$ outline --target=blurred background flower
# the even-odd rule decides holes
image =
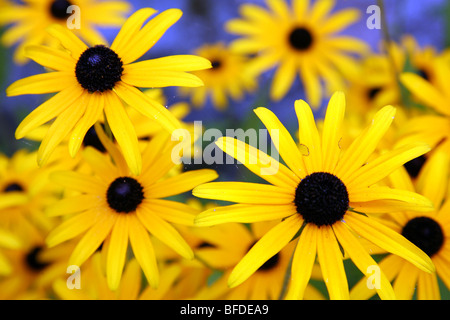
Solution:
[[[146,284],[135,260],[131,260],[124,274],[125,279],[143,280],[140,286],[120,286],[117,292],[109,291],[104,273],[104,257],[97,253],[86,264],[86,276],[97,279],[96,285],[77,295],[67,290],[59,268],[66,267],[68,257],[64,254],[73,250],[71,242],[65,247],[46,248],[43,241],[56,222],[43,214],[44,208],[62,194],[58,186],[48,183],[43,177],[55,169],[70,169],[76,166],[82,171],[86,170],[78,157],[71,162],[66,151],[54,154],[55,167],[49,166],[40,171],[33,159],[43,132],[35,132],[26,139],[15,140],[14,133],[20,122],[36,107],[51,97],[46,95],[27,95],[6,98],[6,88],[19,79],[46,72],[46,68],[32,61],[25,62],[20,54],[26,44],[44,41],[46,24],[61,20],[55,19],[56,5],[79,4],[84,24],[77,35],[87,43],[103,41],[111,44],[120,29],[122,21],[141,8],[150,7],[162,12],[171,8],[180,9],[184,14],[140,60],[153,59],[171,55],[203,54],[211,61],[222,59],[233,64],[234,69],[220,74],[205,74],[205,87],[185,95],[173,86],[146,93],[169,109],[191,133],[194,121],[202,121],[202,129],[215,128],[225,133],[226,128],[237,129],[264,128],[252,110],[261,106],[270,109],[295,137],[298,129],[297,119],[292,117],[294,100],[309,98],[300,77],[295,78],[277,100],[271,99],[270,88],[277,71],[273,68],[244,81],[238,63],[255,57],[256,53],[235,60],[229,49],[231,43],[241,37],[226,30],[227,22],[241,18],[242,5],[253,5],[268,10],[268,4],[278,1],[254,0],[172,0],[168,1],[146,0],[40,0],[0,0],[0,60],[0,176],[3,204],[0,220],[0,274],[10,273],[11,277],[0,276],[0,293],[10,298],[73,298],[112,299],[130,298],[151,299],[182,299],[219,293],[229,297],[240,292],[222,292],[227,266],[209,268],[208,253],[212,256],[231,243],[216,243],[214,248],[207,244],[192,230],[179,230],[193,248],[197,258],[190,262],[170,256],[161,263],[161,287],[155,290]],[[348,0],[344,1],[320,0],[297,1],[311,7],[320,3],[325,7],[332,7],[330,17],[347,8],[356,8],[360,13],[360,19],[336,32],[336,36],[357,39],[371,49],[364,53],[358,50],[359,74],[346,78],[344,90],[347,98],[347,114],[344,125],[346,132],[339,144],[342,149],[371,121],[375,112],[386,104],[397,106],[396,119],[376,155],[400,143],[421,139],[436,145],[449,137],[447,100],[450,57],[450,4],[447,0],[413,1]],[[227,165],[186,164],[175,168],[169,175],[206,167],[217,171],[222,182],[236,180],[260,182],[248,169],[239,164]],[[142,147],[161,128],[128,110]],[[314,112],[320,131],[330,92],[324,90]],[[349,259],[344,262],[350,288],[361,279],[361,273]],[[381,6],[381,23],[386,22],[386,29],[369,29],[368,20],[375,14],[372,5]],[[311,296],[315,298],[327,297],[327,291],[319,276],[311,281],[314,285]],[[428,158],[426,154],[409,163],[408,170],[418,163],[413,181]],[[449,289],[437,276],[441,299],[450,299]],[[230,251],[229,256],[238,261],[245,253],[244,246]],[[257,282],[256,277],[240,288],[244,291]],[[23,221],[24,228],[10,230],[16,221]],[[226,64],[221,60],[220,67],[208,71],[225,71]],[[246,229],[248,241],[259,235]],[[378,263],[386,256],[377,252],[373,256]],[[207,236],[215,235],[215,230],[204,230]],[[8,199],[14,199],[12,208],[7,206]],[[294,0],[283,0],[290,7]],[[204,291],[204,283],[213,286]],[[327,78],[320,84],[327,88]],[[447,269],[436,266],[443,273]],[[278,271],[273,277],[281,277]],[[196,146],[194,152],[202,151]]]

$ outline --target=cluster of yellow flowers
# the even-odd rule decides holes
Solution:
[[[28,94],[53,94],[23,119],[15,131],[16,138],[39,142],[38,150],[20,149],[11,156],[0,155],[0,299],[172,299],[272,299],[442,299],[442,290],[450,287],[450,193],[449,185],[450,147],[450,87],[450,52],[419,46],[410,35],[398,43],[385,39],[378,54],[363,40],[339,33],[361,17],[361,12],[353,7],[333,12],[335,0],[267,0],[261,4],[244,4],[239,7],[240,17],[229,20],[224,28],[237,38],[230,43],[205,44],[194,53],[140,60],[183,15],[180,9],[140,8],[124,19],[131,7],[126,1],[66,0],[23,1],[20,5],[8,0],[0,0],[0,24],[10,26],[0,38],[5,46],[19,43],[12,57],[19,66],[34,62],[46,68],[44,73],[17,80],[6,88],[7,97]],[[220,112],[248,94],[256,94],[261,75],[273,70],[267,104],[255,106],[254,114],[266,128],[276,152],[269,153],[233,136],[218,137],[213,145],[216,153],[223,152],[250,173],[237,182],[230,181],[214,169],[183,166],[188,152],[201,153],[196,142],[202,138],[192,122],[184,120],[192,107],[203,107],[209,99]],[[284,101],[299,76],[305,97],[286,103],[286,112],[297,115],[299,131],[289,132],[273,111],[269,102]],[[94,25],[121,26],[111,45]],[[166,107],[165,87],[179,87],[180,101]],[[323,117],[319,116],[323,99],[328,101]],[[69,22],[75,24],[81,16],[80,26],[71,29]]]

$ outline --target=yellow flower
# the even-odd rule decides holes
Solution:
[[[139,174],[142,165],[136,133],[122,103],[121,99],[144,115],[159,122],[169,132],[180,127],[179,121],[162,105],[143,94],[137,87],[196,86],[204,85],[199,78],[186,72],[211,67],[210,62],[201,57],[186,55],[170,56],[133,63],[150,49],[158,41],[165,31],[181,17],[182,13],[179,9],[169,9],[162,12],[144,24],[149,17],[155,14],[155,9],[145,8],[137,11],[126,21],[110,47],[99,45],[89,47],[66,28],[56,24],[48,29],[49,33],[59,41],[66,50],[60,50],[42,46],[31,46],[27,48],[27,56],[46,67],[55,71],[18,80],[7,88],[7,96],[14,96],[24,94],[39,94],[59,92],[34,110],[21,122],[16,131],[16,138],[23,138],[32,130],[55,118],[38,150],[38,164],[45,163],[54,149],[66,136],[70,135],[68,146],[70,154],[73,158],[81,146],[85,133],[98,121],[105,117],[133,173]]]
[[[321,80],[325,81],[328,93],[344,89],[344,78],[355,74],[358,69],[358,63],[349,53],[365,53],[369,47],[361,40],[347,36],[335,35],[340,31],[356,21],[361,13],[356,9],[346,9],[334,14],[330,13],[336,1],[318,0],[311,7],[309,1],[301,0],[294,0],[290,9],[284,0],[266,0],[268,10],[253,4],[245,4],[241,6],[240,11],[243,19],[234,19],[228,22],[226,26],[228,32],[244,36],[232,42],[230,46],[231,50],[245,54],[256,54],[255,58],[249,62],[248,71],[252,74],[260,74],[277,66],[277,70],[273,78],[270,94],[272,99],[277,100],[283,98],[292,85],[298,73],[305,88],[307,100],[314,107],[318,107],[324,95]]]
[[[401,89],[399,85],[399,76],[405,69],[414,69],[421,77],[434,83],[435,81],[434,61],[439,55],[432,46],[420,47],[412,36],[405,36],[400,43],[392,42],[387,45],[384,41],[380,46],[380,53],[371,53],[362,58],[360,72],[355,77],[351,79],[347,91],[349,109],[358,112],[363,115],[368,111],[382,107],[389,104],[394,106],[403,105]],[[412,107],[405,110],[411,112]]]
[[[53,24],[58,24],[66,28],[72,24],[72,20],[80,25],[73,25],[73,31],[84,40],[93,45],[101,43],[106,44],[106,40],[96,29],[97,26],[102,27],[108,26],[115,27],[122,25],[125,20],[125,14],[128,13],[131,7],[129,3],[125,1],[115,1],[101,2],[97,0],[42,0],[38,1],[28,0],[24,0],[22,4],[17,4],[9,0],[4,3],[0,12],[0,25],[14,25],[4,32],[1,38],[2,43],[7,46],[12,46],[19,43],[14,55],[14,60],[16,63],[23,64],[29,61],[25,53],[25,46],[45,44],[55,47],[59,44],[45,32],[47,27]],[[68,7],[73,5],[78,7],[75,10],[68,10]]]
[[[444,141],[448,141],[450,137],[450,109],[447,104],[450,98],[450,90],[448,86],[448,80],[450,76],[450,66],[444,58],[436,58],[434,65],[434,84],[417,74],[409,72],[401,74],[400,79],[404,86],[411,92],[412,96],[416,98],[429,109],[425,114],[417,116],[408,121],[401,132],[401,138],[399,144],[405,144],[411,141],[423,141],[434,147]]]
[[[58,279],[67,277],[66,271],[68,266],[68,253],[73,247],[73,243],[69,242],[52,248],[47,248],[44,242],[44,237],[42,232],[34,228],[13,233],[20,243],[20,247],[16,247],[4,251],[4,254],[12,268],[12,272],[6,276],[0,277],[0,300],[7,300],[32,299],[49,299],[53,282]]]
[[[222,110],[228,107],[229,103],[229,97],[234,100],[241,100],[246,92],[250,92],[254,91],[257,85],[255,77],[248,74],[245,70],[248,60],[246,56],[232,52],[223,42],[212,44],[206,44],[196,50],[194,53],[211,61],[212,68],[207,70],[192,72],[205,82],[203,87],[193,88],[180,88],[180,93],[184,95],[190,95],[192,103],[194,107],[202,107],[210,96],[212,103],[217,109]]]
[[[345,97],[340,91],[331,97],[326,113],[322,135],[318,133],[311,108],[302,100],[295,101],[295,109],[299,122],[299,142],[302,148],[296,144],[287,130],[273,113],[265,108],[258,108],[254,111],[267,128],[281,157],[287,166],[255,148],[233,138],[221,138],[216,142],[219,147],[269,183],[225,182],[208,183],[194,188],[193,193],[197,197],[236,202],[236,204],[204,211],[195,220],[196,226],[207,226],[229,222],[253,223],[259,221],[282,220],[259,240],[233,270],[228,281],[230,286],[235,287],[244,281],[269,259],[282,249],[300,233],[292,260],[291,283],[286,298],[302,298],[317,255],[325,282],[331,299],[349,299],[349,293],[341,249],[366,276],[369,266],[377,264],[357,239],[363,237],[386,250],[407,260],[425,271],[433,271],[434,267],[429,257],[404,237],[371,218],[372,213],[389,212],[409,209],[419,211],[430,211],[433,207],[429,199],[412,192],[376,184],[407,161],[429,151],[429,147],[419,143],[408,145],[371,158],[376,146],[393,121],[396,109],[389,105],[378,111],[371,123],[344,152],[339,147],[345,110]],[[394,291],[382,272],[378,294],[384,299],[394,298]],[[269,165],[272,171],[267,171]]]
[[[60,163],[56,161],[42,167],[38,167],[36,163],[36,152],[31,152],[24,150],[18,150],[10,158],[0,153],[0,209],[2,213],[0,216],[0,226],[14,232],[19,229],[26,228],[36,228],[47,231],[54,227],[55,221],[46,217],[43,211],[47,205],[51,204],[57,201],[61,188],[50,183],[49,178],[49,174],[55,170],[66,169],[68,164]]]
[[[243,300],[276,300],[280,298],[284,289],[287,268],[294,249],[294,243],[291,243],[264,263],[254,274],[241,284],[230,289],[227,284],[227,280],[233,268],[262,236],[275,225],[279,221],[270,221],[268,222],[261,222],[253,224],[249,227],[239,223],[229,223],[215,226],[211,228],[195,228],[192,232],[198,236],[202,241],[195,251],[196,257],[212,269],[222,271],[223,275],[211,285],[204,288],[194,297],[197,299],[220,299]],[[323,298],[312,287],[308,285],[306,298]]]
[[[52,230],[46,239],[46,243],[51,247],[82,234],[83,235],[71,255],[70,264],[81,266],[95,251],[104,242],[103,249],[107,251],[106,275],[109,288],[115,290],[119,286],[129,241],[133,252],[151,286],[157,288],[159,280],[157,263],[149,232],[186,259],[193,259],[193,251],[172,224],[193,225],[194,216],[197,211],[188,205],[165,198],[189,191],[198,184],[213,180],[218,176],[215,171],[206,169],[188,172],[167,178],[166,174],[175,166],[170,141],[167,135],[161,135],[152,139],[143,152],[143,173],[137,176],[130,170],[118,148],[102,132],[98,124],[96,130],[102,143],[108,152],[107,156],[93,148],[88,147],[83,152],[86,161],[92,168],[94,175],[70,171],[52,174],[52,180],[66,188],[80,192],[72,197],[66,197],[46,210],[49,216],[75,214]]]
[[[378,264],[385,272],[391,282],[397,298],[409,300],[417,293],[417,299],[436,300],[441,299],[438,281],[438,276],[449,289],[450,287],[450,270],[448,262],[450,261],[450,243],[447,238],[450,233],[450,199],[447,194],[448,187],[450,181],[448,177],[449,165],[448,147],[440,147],[432,152],[415,182],[411,180],[405,170],[399,169],[390,178],[393,186],[418,193],[430,199],[435,207],[435,211],[424,213],[409,211],[389,215],[390,219],[386,218],[380,221],[404,236],[424,251],[431,259],[436,268],[436,273],[426,273],[396,256],[387,254]],[[351,289],[351,296],[356,299],[368,299],[374,294],[373,290],[368,290],[364,280]]]

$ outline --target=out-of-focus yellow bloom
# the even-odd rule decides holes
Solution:
[[[306,99],[313,108],[318,107],[324,96],[345,88],[345,79],[358,73],[359,64],[352,54],[365,54],[369,49],[365,42],[357,38],[336,34],[357,21],[361,15],[358,9],[349,8],[331,14],[336,1],[324,0],[318,0],[310,5],[310,1],[298,0],[293,0],[290,8],[285,0],[266,0],[267,9],[254,4],[245,4],[240,7],[242,18],[232,19],[226,25],[226,29],[232,33],[243,37],[233,41],[230,46],[231,50],[244,54],[256,55],[249,63],[247,71],[251,74],[260,74],[276,67],[270,91],[271,99],[278,100],[283,98],[290,89],[297,75],[300,76],[306,92]],[[322,79],[326,85],[326,92],[322,86]]]
[[[209,97],[216,109],[223,110],[229,106],[229,98],[238,101],[243,99],[245,93],[250,92],[254,92],[257,86],[256,76],[252,76],[246,72],[247,65],[249,60],[247,56],[231,51],[223,42],[213,44],[206,44],[196,50],[194,54],[205,58],[212,62],[212,68],[205,70],[193,72],[196,75],[204,82],[204,86],[196,88],[180,88],[179,92],[183,95],[187,95],[191,97],[191,101],[194,107],[203,107]]]
[[[3,34],[1,38],[2,43],[7,46],[11,46],[19,44],[14,54],[14,60],[16,63],[23,64],[29,61],[25,51],[26,46],[45,44],[56,48],[60,43],[47,34],[46,29],[53,24],[58,24],[66,28],[70,26],[74,32],[90,45],[100,44],[101,43],[106,44],[107,42],[103,35],[95,29],[98,27],[120,27],[125,21],[125,16],[132,7],[127,1],[118,0],[105,2],[94,0],[42,0],[38,1],[30,0],[24,0],[22,5],[10,0],[5,0],[0,11],[0,25],[8,25],[13,24]],[[71,10],[69,6],[77,6]]]

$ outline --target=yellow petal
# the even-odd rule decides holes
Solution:
[[[34,109],[18,126],[15,133],[16,139],[20,139],[24,137],[32,130],[51,120],[59,115],[75,103],[83,93],[82,89],[77,83],[75,85],[68,87]]]
[[[277,69],[275,73],[270,91],[270,95],[273,100],[278,101],[284,97],[291,87],[294,81],[297,74],[295,57],[293,56],[291,57],[287,57],[282,61],[280,66]]]
[[[369,186],[380,181],[407,162],[415,158],[428,152],[431,148],[426,144],[417,143],[414,145],[406,145],[384,153],[354,172],[354,173],[344,180],[345,185],[350,189],[353,187],[357,188],[364,186]]]
[[[219,200],[241,203],[252,204],[288,204],[293,202],[295,196],[293,190],[288,190],[276,186],[265,184],[245,182],[212,182],[210,183],[206,183],[195,188],[193,194],[198,197]]]
[[[204,85],[203,81],[198,77],[192,74],[186,72],[169,70],[162,70],[156,69],[151,71],[151,76],[139,69],[134,69],[130,70],[126,67],[124,73],[121,78],[122,81],[132,86],[147,88],[160,88],[172,86],[191,87],[198,87]]]
[[[305,291],[310,279],[313,267],[316,257],[317,238],[318,228],[312,224],[306,224],[300,235],[293,257],[291,271],[291,283],[285,299],[292,300],[299,300],[303,299]]]
[[[64,28],[61,24],[54,24],[47,28],[48,33],[60,41],[61,45],[70,51],[72,57],[78,61],[79,56],[89,47],[84,43],[72,32],[68,28]]]
[[[405,87],[412,92],[412,94],[418,98],[422,101],[427,105],[433,108],[437,111],[446,115],[450,115],[447,105],[448,105],[444,95],[438,91],[436,87],[429,82],[418,75],[413,73],[404,73],[400,75],[400,80]]]
[[[130,242],[134,255],[139,263],[149,283],[152,288],[157,288],[159,284],[159,273],[155,253],[148,233],[136,217],[132,217],[129,222],[130,224],[130,235],[129,233]]]
[[[347,279],[343,263],[343,257],[334,233],[331,227],[326,226],[321,228],[318,232],[317,245],[317,249],[318,257],[324,281],[328,290],[329,295],[332,300],[349,300],[349,293]]]
[[[390,282],[384,273],[367,251],[351,231],[342,222],[338,222],[333,225],[333,229],[340,244],[361,272],[367,277],[371,275],[373,271],[377,272],[378,278],[375,287],[381,299],[388,299],[390,300],[395,299],[395,294]],[[371,268],[379,268],[373,270]]]
[[[133,63],[126,66],[126,72],[134,72],[139,71],[142,73],[150,73],[155,70],[178,71],[193,71],[211,68],[211,62],[203,57],[192,55],[173,55],[159,58],[142,61]]]
[[[159,181],[152,185],[148,188],[149,198],[163,198],[183,193],[191,190],[195,187],[202,184],[216,179],[218,175],[216,171],[209,169],[200,169],[198,170],[190,171],[182,173],[173,177],[171,177],[162,181]]]
[[[324,18],[328,15],[335,5],[335,1],[333,0],[322,0],[314,3],[313,7],[311,9],[309,18],[316,23],[321,23]]]
[[[37,156],[37,161],[40,166],[46,164],[51,155],[56,148],[67,136],[82,116],[85,110],[85,106],[77,105],[72,105],[59,115],[51,125],[40,145]]]
[[[141,284],[142,280],[141,273],[141,269],[136,259],[131,259],[127,263],[124,271],[121,283],[118,289],[119,294],[118,299],[121,300],[137,300],[141,290]]]
[[[51,181],[61,185],[66,188],[84,193],[99,194],[103,194],[106,190],[105,186],[102,182],[95,178],[89,175],[73,171],[63,171],[59,172],[57,171],[50,174]]]
[[[244,142],[231,137],[220,137],[215,144],[221,149],[247,167],[248,169],[268,182],[281,187],[290,188],[293,190],[297,187],[300,180],[294,173],[285,166],[265,153]]]
[[[20,192],[11,192],[8,194],[3,194],[0,198],[0,209],[2,209],[23,205],[29,202],[30,202],[30,200],[29,196]]]
[[[376,148],[378,143],[384,135],[390,126],[394,118],[395,112],[395,108],[391,106],[386,106],[376,113],[372,122],[351,144],[347,149],[341,158],[336,168],[335,173],[341,180],[346,181],[346,178],[350,176],[358,169],[365,164],[366,161]]]
[[[356,9],[347,9],[335,13],[323,22],[323,25],[321,25],[320,32],[324,34],[329,33],[337,33],[344,29],[351,24],[355,23],[361,16],[360,10]],[[332,39],[326,39],[329,40],[334,40]]]
[[[69,141],[69,154],[74,158],[82,143],[87,132],[97,121],[101,119],[104,105],[105,104],[103,94],[93,93],[88,95],[86,101],[86,110],[83,115],[74,128],[70,136]]]
[[[285,205],[261,205],[237,204],[236,205],[232,205],[213,208],[206,210],[195,217],[195,226],[210,226],[219,224],[232,222],[247,223],[251,223],[263,221],[279,220],[288,217],[297,213],[295,206],[291,204]]]
[[[146,199],[142,202],[150,208],[152,212],[156,213],[158,215],[163,219],[171,223],[191,226],[193,225],[195,216],[198,212],[198,210],[187,204],[170,200],[160,199]]]
[[[320,138],[317,128],[315,123],[314,116],[310,107],[305,101],[301,100],[297,100],[295,103],[295,110],[297,115],[299,126],[299,144],[307,148],[308,154],[303,156],[303,160],[308,173],[309,174],[315,172],[322,171],[323,166],[322,161],[322,150]]]
[[[96,251],[109,235],[118,215],[107,212],[102,212],[101,217],[86,233],[81,239],[76,246],[73,251],[69,259],[69,265],[75,265],[80,266]]]
[[[141,28],[138,32],[133,34],[133,36],[129,38],[124,47],[120,50],[119,54],[124,64],[128,64],[136,60],[146,53],[162,36],[170,27],[180,19],[182,15],[182,11],[178,9],[167,9],[153,18]]]
[[[418,293],[417,300],[440,300],[441,298],[439,285],[436,273],[428,274],[430,273],[420,273],[418,279],[417,287],[418,289]]]
[[[107,256],[106,273],[107,278],[108,286],[112,291],[116,290],[119,286],[122,275],[123,270],[125,263],[128,244],[129,225],[129,219],[128,215],[119,214],[114,225],[112,229],[109,247]]]
[[[448,183],[449,160],[449,156],[447,152],[438,148],[430,156],[421,170],[416,182],[416,191],[431,200],[436,208],[440,208],[445,197]]]
[[[324,121],[322,137],[323,167],[324,172],[333,172],[336,165],[339,159],[341,149],[339,144],[342,137],[342,124],[345,113],[345,97],[343,92],[337,92],[330,98]]]
[[[321,102],[323,92],[319,77],[315,69],[314,65],[308,64],[311,61],[303,61],[299,71],[300,71],[301,78],[303,83],[307,100],[312,107],[316,109],[318,108]]]
[[[417,193],[405,190],[398,189],[394,189],[386,186],[371,186],[373,187],[352,190],[349,195],[349,199],[351,203],[351,205],[355,202],[366,202],[380,200],[392,200],[401,201],[407,203],[411,206],[416,206],[418,211],[419,208],[428,209],[429,211],[433,210],[433,203],[427,198]]]
[[[63,242],[76,237],[84,232],[94,225],[98,221],[100,217],[100,213],[94,209],[95,210],[89,210],[82,213],[76,215],[66,220],[56,227],[52,229],[46,239],[46,242],[49,247],[52,247]]]
[[[112,132],[116,140],[122,151],[123,156],[133,174],[138,175],[141,173],[142,167],[142,157],[140,151],[137,137],[132,123],[121,102],[115,94],[107,94],[105,97],[105,102],[104,111]]]
[[[72,72],[73,78],[75,75],[74,71],[76,62],[67,52],[53,48],[44,46],[38,46],[32,45],[25,48],[25,52],[28,57],[36,62],[41,65],[49,68],[55,70]]]
[[[176,252],[186,259],[193,259],[194,255],[191,248],[188,244],[174,227],[165,221],[156,214],[152,212],[150,207],[144,206],[140,206],[137,211],[137,216],[141,222],[149,232],[168,246],[172,248]]]
[[[396,295],[397,299],[402,300],[410,300],[412,299],[417,287],[417,291],[421,290],[417,286],[417,280],[420,273],[423,273],[411,263],[403,262],[399,268],[398,274],[394,281],[393,285]]]
[[[114,89],[117,94],[121,98],[129,105],[134,108],[145,116],[158,122],[170,133],[179,128],[181,128],[179,121],[163,106],[159,103],[151,99],[144,94],[136,88],[125,84],[120,82],[116,85]]]
[[[73,72],[61,71],[56,71],[30,76],[16,81],[12,84],[6,89],[7,96],[14,96],[26,94],[41,94],[52,93],[60,91],[72,86],[76,83],[75,78]]]
[[[231,273],[228,279],[228,285],[232,288],[237,286],[246,280],[260,267],[269,259],[276,254],[291,241],[300,228],[302,223],[301,219],[298,215],[294,215],[281,222],[267,232],[249,251],[236,266]]]
[[[127,45],[130,41],[133,36],[140,30],[144,22],[151,16],[157,12],[157,10],[150,8],[143,8],[138,10],[129,17],[125,22],[111,45],[111,49],[117,53],[122,52]]]
[[[268,109],[260,107],[254,110],[255,113],[264,124],[268,131],[272,139],[272,142],[287,165],[299,178],[305,177],[307,173],[303,162],[302,155],[295,142],[289,132],[279,120],[273,112]]]
[[[68,197],[61,199],[53,204],[49,205],[45,208],[45,212],[47,216],[52,217],[56,216],[60,216],[73,213],[81,212],[99,205],[101,201],[97,195],[87,194],[82,194]]]

